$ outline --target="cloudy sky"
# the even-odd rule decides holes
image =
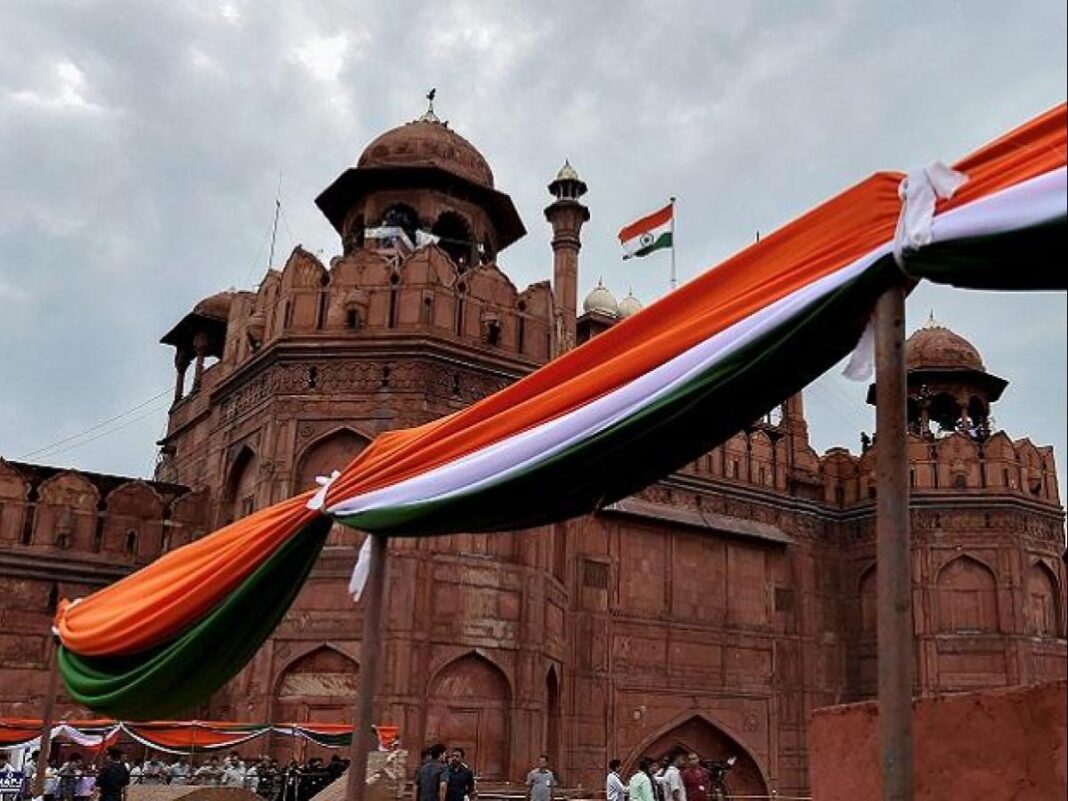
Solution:
[[[173,383],[172,353],[156,340],[200,298],[228,287],[252,288],[267,268],[268,237],[279,176],[283,206],[276,265],[297,242],[329,259],[340,244],[312,200],[378,133],[422,114],[426,90],[438,87],[437,112],[487,155],[500,188],[512,195],[531,233],[501,256],[501,265],[520,286],[550,276],[545,186],[567,156],[590,186],[591,221],[584,231],[580,297],[601,277],[613,291],[650,300],[667,290],[667,256],[621,263],[614,235],[620,226],[677,194],[679,276],[688,279],[868,173],[956,158],[1066,97],[1066,14],[1063,0],[1025,2],[525,2],[130,2],[7,1],[0,37],[0,455],[114,473],[149,475]],[[1066,295],[1006,295],[921,287],[909,302],[911,328],[930,313],[980,347],[989,368],[1012,381],[994,416],[1012,434],[1055,445],[1066,462]],[[806,392],[815,446],[858,446],[859,431],[873,428],[862,387],[846,381],[837,367]]]

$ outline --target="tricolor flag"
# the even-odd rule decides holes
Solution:
[[[77,601],[62,600],[55,616],[59,668],[71,700],[113,717],[149,721],[197,707],[246,666],[281,622],[311,573],[335,522],[377,536],[405,536],[527,530],[604,508],[701,457],[815,379],[854,349],[880,296],[906,276],[985,290],[1068,289],[1068,107],[1062,104],[952,165],[967,181],[951,193],[934,186],[941,169],[871,175],[603,333],[477,402],[415,428],[385,431],[321,487],[265,508],[168,553],[151,564]],[[670,236],[671,206],[620,232],[623,242],[653,234],[636,255]]]
[[[674,205],[669,203],[667,206],[622,228],[618,235],[624,250],[623,258],[643,257],[657,250],[673,247],[673,213]]]

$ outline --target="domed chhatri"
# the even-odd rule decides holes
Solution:
[[[599,278],[597,286],[587,295],[583,302],[583,310],[587,313],[598,313],[614,317],[619,316],[619,305],[614,296],[603,284]]]
[[[234,295],[233,291],[223,291],[215,294],[203,299],[196,304],[193,309],[194,314],[225,320],[228,318]]]
[[[643,309],[642,303],[633,295],[632,291],[628,291],[628,295],[618,302],[618,315],[621,319],[625,319],[638,313]]]
[[[436,117],[431,108],[419,118],[382,133],[365,148],[354,164],[337,177],[315,200],[319,208],[342,238],[346,255],[362,243],[365,229],[383,225],[386,218],[403,216],[410,224],[405,229],[411,237],[419,225],[452,244],[450,256],[471,265],[495,260],[499,252],[527,233],[511,198],[495,188],[494,175],[485,157],[467,140]]]
[[[380,135],[367,146],[356,163],[359,168],[431,166],[439,168],[491,189],[495,185],[492,170],[483,155],[466,139],[450,129],[447,124],[425,115],[424,117],[392,129]]]
[[[937,322],[932,313],[924,326],[913,333],[906,341],[906,365],[908,370],[936,369],[941,370],[973,370],[986,372],[986,368],[978,351],[970,342]]]

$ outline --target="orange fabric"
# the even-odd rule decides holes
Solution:
[[[833,272],[892,239],[900,208],[897,190],[901,174],[879,173],[837,196],[580,347],[568,353],[520,381],[458,413],[423,426],[381,435],[346,468],[327,494],[327,505],[410,478],[573,410],[622,385],[764,307]],[[1061,104],[957,163],[956,168],[968,174],[969,180],[943,208],[949,208],[985,196],[1065,164],[1065,104]]]
[[[328,504],[409,478],[579,407],[649,371],[680,352],[856,259],[893,235],[899,208],[897,189],[901,175],[879,173],[767,237],[577,349],[573,350],[505,389],[453,415],[417,428],[383,434],[361,453],[332,486],[326,500]]]
[[[127,728],[133,733],[162,747],[180,750],[192,747],[205,748],[227,744],[241,738],[264,733],[269,727],[265,724],[262,728],[253,730],[236,730],[228,732],[204,728],[198,725],[180,725],[167,729],[149,727],[136,724],[127,724]]]
[[[327,505],[410,478],[571,411],[640,376],[683,351],[857,259],[892,239],[899,212],[897,189],[902,175],[882,172],[849,189],[597,337],[510,386],[457,413],[416,428],[383,434],[358,456],[329,488]],[[163,642],[214,607],[283,542],[319,514],[305,509],[311,491],[255,514],[176,551],[76,605],[63,602],[55,618],[64,646],[84,656],[131,654]],[[1065,108],[1062,104],[957,163],[970,181],[943,208],[959,205],[1065,164]]]
[[[1068,106],[1062,103],[957,162],[954,168],[968,175],[970,180],[956,192],[953,198],[940,204],[939,211],[962,205],[1065,165],[1068,146]]]
[[[660,226],[671,220],[673,212],[673,206],[670,204],[663,208],[644,217],[622,228],[619,232],[618,237],[621,242],[625,242],[632,239],[638,235],[649,230]]]
[[[64,646],[83,656],[131,654],[144,650],[164,641],[186,627],[186,622],[202,617],[232,591],[298,529],[320,514],[305,508],[314,493],[309,491],[279,504],[266,508],[172,552],[138,571],[74,604],[64,599],[57,610],[56,624]]]

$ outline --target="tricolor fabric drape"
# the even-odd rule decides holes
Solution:
[[[492,396],[430,424],[381,435],[319,493],[310,492],[251,515],[159,559],[140,571],[78,602],[61,604],[56,617],[61,674],[73,699],[95,710],[121,717],[160,717],[178,712],[206,698],[247,662],[280,620],[312,567],[333,521],[383,536],[422,536],[455,532],[513,531],[571,517],[620,499],[701,455],[819,376],[854,348],[881,291],[904,276],[975,289],[1066,289],[1066,110],[1063,103],[953,165],[966,181],[949,199],[937,201],[925,245],[895,260],[895,231],[901,212],[901,173],[879,173],[864,180],[590,341]]]
[[[351,724],[335,723],[281,723],[277,724],[212,721],[163,721],[135,722],[101,719],[97,720],[71,720],[52,727],[52,739],[63,738],[82,747],[95,750],[114,744],[122,733],[155,751],[178,754],[200,753],[232,748],[270,733],[304,739],[328,748],[339,748],[351,744],[353,728]],[[28,749],[38,747],[42,725],[39,719],[0,718],[0,749]],[[381,749],[388,749],[397,741],[398,727],[382,725],[375,727]]]

